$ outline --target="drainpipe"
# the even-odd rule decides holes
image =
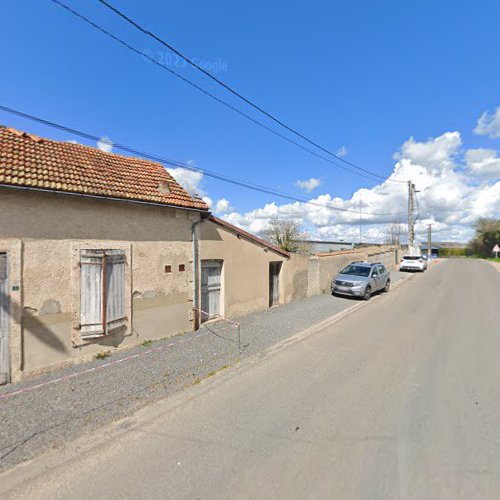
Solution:
[[[192,243],[193,265],[193,307],[194,329],[195,331],[200,327],[199,314],[199,263],[198,246],[198,242],[196,234],[196,225],[202,222],[207,218],[202,215],[200,219],[194,222],[193,222],[191,230],[192,236]]]

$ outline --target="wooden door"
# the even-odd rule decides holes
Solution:
[[[201,321],[203,322],[220,316],[221,275],[222,267],[222,261],[201,261],[201,307],[202,311],[201,316]]]
[[[281,262],[271,262],[269,266],[269,306],[271,307],[279,304],[279,276],[281,268]]]

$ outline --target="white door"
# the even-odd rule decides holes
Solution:
[[[222,261],[201,261],[201,307],[202,311],[201,316],[201,322],[220,316],[221,275],[222,265]]]
[[[3,253],[0,253],[0,385],[4,384],[10,381],[10,361],[8,341],[8,330],[10,314],[10,305],[8,289],[8,277],[7,254]]]

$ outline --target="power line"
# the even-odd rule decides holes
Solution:
[[[239,109],[213,94],[155,59],[134,47],[77,11],[65,4],[59,0],[49,0],[52,2],[120,44],[129,50],[153,63],[159,67],[167,71],[192,87],[219,103],[235,112],[255,124],[259,126],[278,137],[323,160],[337,167],[375,182],[373,178],[339,164],[336,162],[317,153],[297,142],[287,137],[250,116]],[[332,155],[339,160],[378,179],[401,183],[403,181],[386,178],[357,166],[325,150],[327,153]],[[199,69],[205,72],[201,67]],[[317,147],[315,143],[311,143]]]
[[[126,152],[172,166],[184,168],[188,170],[202,173],[207,176],[218,180],[249,189],[300,203],[305,203],[322,208],[331,210],[358,214],[358,211],[349,209],[320,204],[306,199],[294,196],[285,192],[257,184],[232,178],[215,172],[157,155],[135,149],[129,146],[114,142],[113,147]],[[96,142],[100,140],[99,136],[68,127],[49,120],[14,109],[0,104],[0,110],[34,122],[72,134]],[[401,212],[391,213],[386,213],[364,212],[366,214],[377,216],[392,216]]]
[[[158,36],[145,28],[132,19],[117,8],[105,0],[96,0],[103,5],[144,34],[152,38],[173,52],[193,67],[234,95],[282,127],[324,152],[348,165],[366,173],[370,174],[385,180],[386,178],[361,167],[340,157],[286,124],[275,116],[256,104],[197,64],[180,51]],[[405,182],[403,181],[398,181],[394,180],[394,182]]]

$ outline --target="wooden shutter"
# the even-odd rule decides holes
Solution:
[[[82,250],[80,256],[81,271],[80,276],[80,300],[81,318],[80,322],[81,328],[80,334],[83,339],[94,338],[102,336],[105,332],[103,322],[103,279],[102,267],[104,252],[95,250]]]
[[[125,314],[125,255],[123,251],[115,250],[106,251],[106,318],[106,332],[122,327],[125,323],[126,319]]]

